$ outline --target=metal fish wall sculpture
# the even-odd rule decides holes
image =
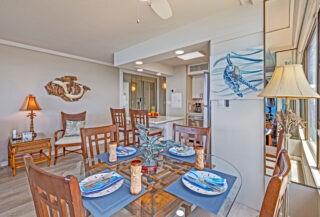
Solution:
[[[82,98],[86,91],[92,90],[90,88],[84,85],[77,82],[77,77],[73,76],[63,76],[65,77],[57,78],[53,81],[48,82],[48,83],[45,87],[49,95],[53,95],[61,97],[62,99],[66,101],[71,102],[77,101]]]

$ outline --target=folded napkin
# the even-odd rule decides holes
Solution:
[[[88,195],[96,193],[111,187],[115,184],[124,179],[123,178],[123,177],[118,174],[114,172],[109,176],[111,177],[106,177],[100,176],[102,177],[98,179],[93,181],[84,182],[80,182],[80,189],[83,195]]]
[[[137,151],[133,149],[128,149],[122,146],[118,146],[120,147],[117,147],[116,152],[117,152],[117,156],[121,157],[122,156],[127,156],[128,154],[130,155],[135,153]]]

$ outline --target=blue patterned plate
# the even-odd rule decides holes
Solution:
[[[226,181],[226,179],[224,179],[217,175],[213,173],[205,171],[190,171],[188,172],[182,176],[182,181],[185,186],[191,190],[198,193],[206,195],[218,195],[223,193],[228,189],[228,185]]]
[[[118,146],[116,150],[118,158],[119,157],[125,157],[133,155],[138,151],[133,147],[128,147]]]
[[[82,196],[87,197],[100,197],[105,195],[110,194],[119,189],[122,185],[124,181],[124,178],[116,172],[112,171],[112,172],[99,173],[88,177],[80,181],[79,184]]]
[[[193,147],[191,146],[182,146],[180,147],[172,147],[168,149],[169,153],[170,153],[177,156],[183,157],[187,157],[191,156],[195,154],[195,151]]]

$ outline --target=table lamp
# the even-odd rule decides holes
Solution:
[[[20,107],[20,111],[32,111],[26,116],[29,117],[30,117],[30,132],[32,132],[33,136],[34,139],[37,135],[34,131],[34,125],[33,120],[36,115],[33,111],[40,110],[42,110],[41,109],[37,102],[35,97],[34,96],[30,94],[31,95],[27,96],[21,108]]]
[[[304,72],[303,68],[301,64],[295,64],[291,65],[287,65],[276,67],[274,72],[270,81],[263,91],[258,95],[259,97],[274,98],[278,98],[285,99],[285,103],[286,107],[285,111],[281,111],[281,115],[276,117],[284,120],[279,120],[283,125],[285,136],[285,149],[289,150],[288,149],[288,142],[291,135],[290,134],[292,123],[302,118],[300,118],[290,110],[290,99],[309,99],[320,98],[319,94],[315,92],[309,84]],[[288,216],[288,194],[286,193],[286,204],[284,210],[284,216]]]

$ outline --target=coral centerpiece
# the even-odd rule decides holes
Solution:
[[[165,141],[159,142],[159,139],[163,137],[157,135],[153,136],[148,136],[149,130],[149,129],[144,126],[140,124],[137,124],[138,133],[138,137],[140,141],[139,148],[143,155],[142,171],[155,172],[156,172],[158,162],[162,162],[162,159],[157,158],[157,156],[160,152],[162,150],[168,146],[168,145],[173,146],[181,146],[180,143],[176,143],[172,141],[168,140],[168,142]]]

